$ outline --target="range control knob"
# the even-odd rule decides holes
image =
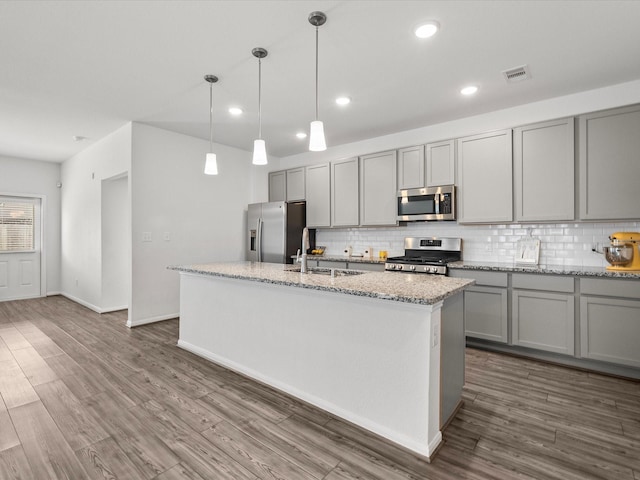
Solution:
[[[388,264],[388,266],[390,270],[394,270],[396,269],[396,265],[394,264]]]
[[[414,265],[412,265],[409,267],[411,271],[415,271],[416,270],[416,266]]]
[[[397,269],[400,270],[404,269],[403,268],[403,265],[397,265]]]

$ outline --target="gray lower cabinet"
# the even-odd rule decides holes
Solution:
[[[541,350],[570,355],[574,355],[574,296],[570,294],[550,293],[537,291],[519,290],[512,290],[512,344]]]
[[[494,272],[459,270],[450,270],[449,276],[461,278],[473,278],[477,284],[464,290],[464,306],[465,332],[466,336],[503,343],[508,343],[508,273]]]
[[[511,314],[512,336],[512,344],[541,350],[570,355],[574,354],[575,325],[574,298],[574,278],[567,276],[512,273],[512,310]]]
[[[582,357],[635,367],[640,367],[640,282],[632,280],[622,280],[584,279],[581,285],[582,294],[580,301],[580,344]]]

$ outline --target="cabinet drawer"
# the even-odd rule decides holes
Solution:
[[[536,290],[551,291],[571,293],[574,292],[574,281],[573,277],[554,275],[522,274],[512,274],[512,284],[513,288]]]
[[[375,263],[353,262],[347,262],[348,269],[365,271],[369,271],[384,272],[385,266],[384,268],[384,263]]]
[[[481,285],[501,287],[507,287],[508,283],[508,273],[504,272],[493,272],[487,271],[467,270],[451,269],[449,272],[450,277],[475,279],[477,285]]]
[[[581,294],[621,297],[640,299],[640,280],[636,279],[625,280],[597,278],[599,279],[587,278],[580,279]]]

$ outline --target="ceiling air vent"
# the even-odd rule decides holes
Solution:
[[[521,66],[506,70],[502,72],[504,76],[507,83],[512,83],[527,80],[531,78],[528,65]]]

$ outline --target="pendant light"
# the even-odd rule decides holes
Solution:
[[[258,139],[254,140],[253,162],[254,165],[267,165],[267,158],[265,142],[261,136],[261,60],[266,57],[268,53],[266,49],[257,47],[252,50],[252,54],[258,59],[259,71],[259,87],[258,92],[259,114],[259,132]]]
[[[323,12],[315,11],[310,14],[308,19],[310,23],[316,27],[316,49],[315,92],[315,120],[310,123],[309,151],[323,151],[327,149],[326,144],[323,125],[322,121],[318,120],[318,27],[322,25],[326,22],[326,16]]]
[[[209,153],[206,154],[206,159],[204,171],[205,175],[217,175],[218,173],[216,154],[213,151],[213,110],[212,87],[214,82],[215,84],[218,80],[218,77],[214,75],[205,75],[204,79],[209,83],[210,87],[210,146]]]

